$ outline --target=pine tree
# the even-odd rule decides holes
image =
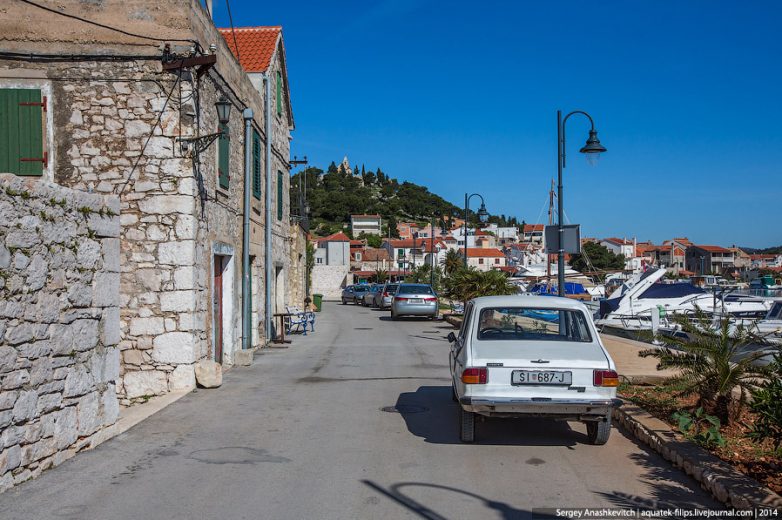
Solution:
[[[328,168],[327,172],[331,174],[338,173],[338,169],[336,163],[333,161],[332,161]]]

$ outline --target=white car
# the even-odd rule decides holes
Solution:
[[[475,414],[491,417],[513,417],[534,416],[586,422],[589,443],[605,444],[610,436],[612,408],[622,403],[615,397],[619,380],[614,363],[602,344],[587,307],[578,301],[557,297],[535,296],[491,296],[477,298],[469,302],[465,310],[463,323],[458,335],[452,332],[447,336],[451,343],[450,360],[454,399],[460,404],[461,441],[475,442]]]

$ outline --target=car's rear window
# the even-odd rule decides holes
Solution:
[[[592,340],[586,317],[582,311],[551,308],[512,307],[499,308],[482,308],[478,321],[477,339],[482,341],[507,340],[521,340],[591,342]]]
[[[432,288],[427,285],[400,285],[398,291],[399,294],[433,294]]]
[[[392,294],[397,292],[399,285],[395,284],[391,285],[386,286],[385,291]]]
[[[367,286],[357,286],[355,287],[354,288],[354,292],[361,292],[366,291],[370,288]]]

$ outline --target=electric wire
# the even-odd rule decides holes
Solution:
[[[194,43],[198,45],[197,41],[189,39],[169,39],[159,38],[143,35],[133,33],[97,22],[51,8],[37,3],[30,0],[18,0],[18,1],[43,10],[68,18],[80,21],[89,24],[116,32],[128,36],[160,42],[181,42]]]
[[[239,47],[237,41],[235,30],[233,22],[232,17],[230,6],[230,1],[226,0],[226,5],[229,18],[229,21],[236,51],[237,62],[241,63]]]
[[[118,194],[122,194],[130,181],[133,177],[133,175],[139,163],[144,155],[145,150],[149,142],[154,134],[155,130],[159,125],[165,112],[166,108],[176,86],[179,82],[180,78],[176,80],[169,90],[164,104],[161,109],[155,124],[152,127],[141,149],[140,153],[135,162],[127,178],[120,189]]]

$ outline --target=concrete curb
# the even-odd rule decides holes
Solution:
[[[460,328],[463,320],[463,318],[449,315],[443,315],[444,320],[455,328]]]
[[[672,430],[666,423],[654,417],[641,408],[625,400],[623,407],[613,409],[613,419],[640,441],[647,445],[675,466],[681,469],[696,480],[720,502],[738,509],[762,508],[782,508],[782,497],[762,485],[753,479],[741,473],[729,465]]]

